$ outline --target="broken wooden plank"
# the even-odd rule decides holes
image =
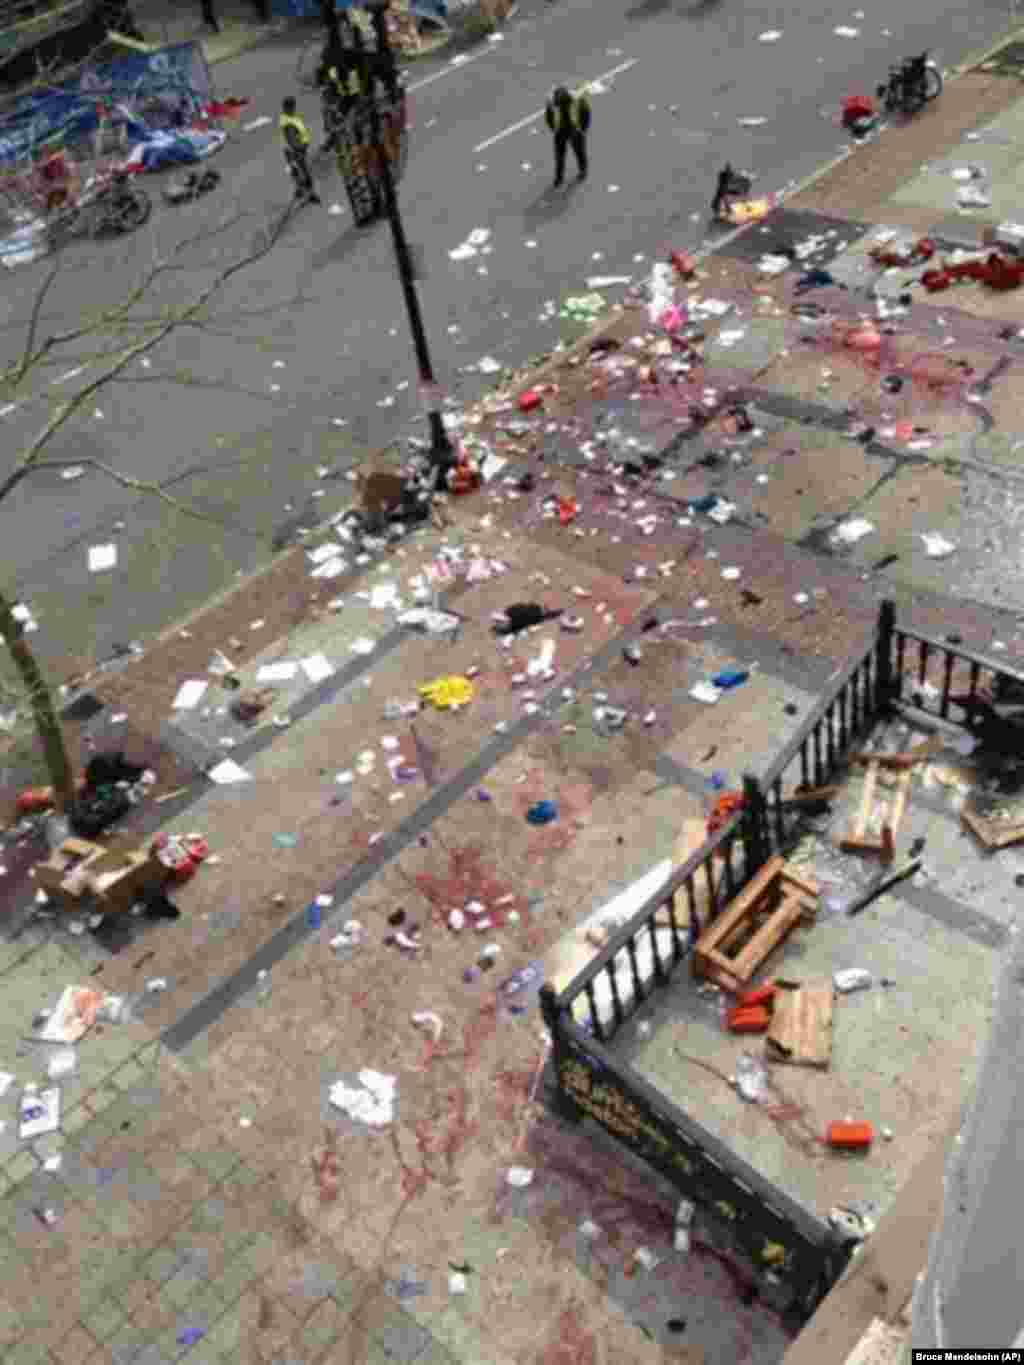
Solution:
[[[854,752],[851,756],[851,761],[866,764],[876,762],[883,767],[900,769],[909,768],[935,755],[947,746],[947,741],[940,736],[934,735],[910,751],[890,753],[882,751],[864,751]]]
[[[883,846],[880,840],[871,839],[867,834],[867,829],[873,808],[879,772],[878,760],[870,759],[860,805],[851,830],[840,842],[841,850],[848,852],[881,852]]]
[[[778,990],[775,997],[772,1023],[766,1038],[767,1049],[774,1058],[794,1065],[829,1067],[832,1049],[834,988],[831,981],[805,983],[796,990]]]
[[[838,795],[841,789],[838,785],[826,786],[808,789],[804,791],[795,791],[790,795],[783,798],[779,804],[784,807],[820,804],[830,802]]]
[[[1012,824],[988,819],[964,807],[961,813],[961,821],[989,850],[1000,849],[1024,841],[1024,823]]]

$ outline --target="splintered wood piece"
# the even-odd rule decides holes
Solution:
[[[800,791],[796,791],[782,800],[780,804],[784,807],[818,804],[833,801],[840,791],[840,787],[836,785],[831,785]]]
[[[989,849],[1000,849],[1024,841],[1024,822],[1012,825],[987,819],[975,812],[965,808],[961,813],[961,822]]]
[[[895,796],[884,823],[883,832],[883,862],[891,863],[895,855],[894,838],[905,813],[912,777],[910,769],[901,772]]]
[[[881,841],[870,838],[867,834],[867,828],[873,807],[879,771],[878,759],[871,758],[868,765],[860,806],[849,834],[841,840],[840,847],[847,852],[881,852],[883,847]]]
[[[768,1051],[775,1059],[795,1065],[826,1067],[830,1064],[833,1035],[833,984],[829,981],[806,983],[796,990],[778,990],[775,997],[772,1022],[766,1040]]]
[[[893,753],[866,751],[855,752],[851,757],[852,761],[868,764],[875,762],[886,768],[894,768],[898,769],[909,768],[941,751],[948,742],[936,734],[909,751]]]

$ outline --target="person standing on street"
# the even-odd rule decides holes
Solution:
[[[201,0],[201,6],[203,22],[212,32],[220,34],[220,26],[216,16],[214,5],[214,0]]]
[[[311,136],[305,122],[297,112],[295,97],[286,97],[283,101],[279,124],[284,150],[285,161],[294,183],[296,200],[300,203],[321,203],[320,197],[316,193],[308,161]]]
[[[590,104],[585,92],[573,97],[565,87],[561,86],[555,89],[545,109],[545,120],[554,137],[555,173],[554,186],[559,187],[563,184],[567,146],[572,146],[578,169],[578,180],[586,179],[588,169],[586,137],[591,121]]]

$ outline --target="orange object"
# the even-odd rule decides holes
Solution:
[[[767,1030],[771,1022],[771,1016],[769,1010],[762,1006],[732,1008],[727,1015],[727,1026],[732,1033],[760,1033]]]
[[[707,830],[709,837],[718,831],[736,811],[742,809],[744,803],[742,793],[734,792],[725,794],[718,798],[711,812],[707,822]]]
[[[736,1008],[740,1009],[758,1006],[770,1007],[774,1002],[777,988],[771,983],[745,992],[737,998]]]
[[[576,518],[578,510],[576,500],[571,497],[559,497],[558,502],[558,516],[559,520],[562,525],[568,525]]]
[[[518,406],[520,411],[525,413],[533,411],[541,405],[543,400],[541,393],[533,389],[529,389],[520,394],[518,400]]]
[[[829,1124],[826,1133],[826,1142],[830,1147],[847,1150],[862,1150],[871,1146],[874,1138],[873,1126],[867,1122],[853,1122],[837,1121]]]

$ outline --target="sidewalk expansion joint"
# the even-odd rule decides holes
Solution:
[[[488,742],[472,761],[439,786],[422,804],[327,891],[334,898],[330,921],[340,914],[350,899],[364,889],[380,870],[407,849],[458,801],[483,779],[489,771],[552,718],[563,703],[559,694],[564,687],[581,688],[589,675],[596,675],[621,656],[622,648],[637,635],[635,620],[567,675],[559,679],[535,713],[522,716]],[[295,948],[322,931],[311,926],[304,908],[278,931],[232,975],[224,979],[167,1028],[159,1041],[172,1052],[182,1053],[244,995],[256,986],[261,971],[270,971]],[[658,610],[658,601],[642,609],[644,617]]]

